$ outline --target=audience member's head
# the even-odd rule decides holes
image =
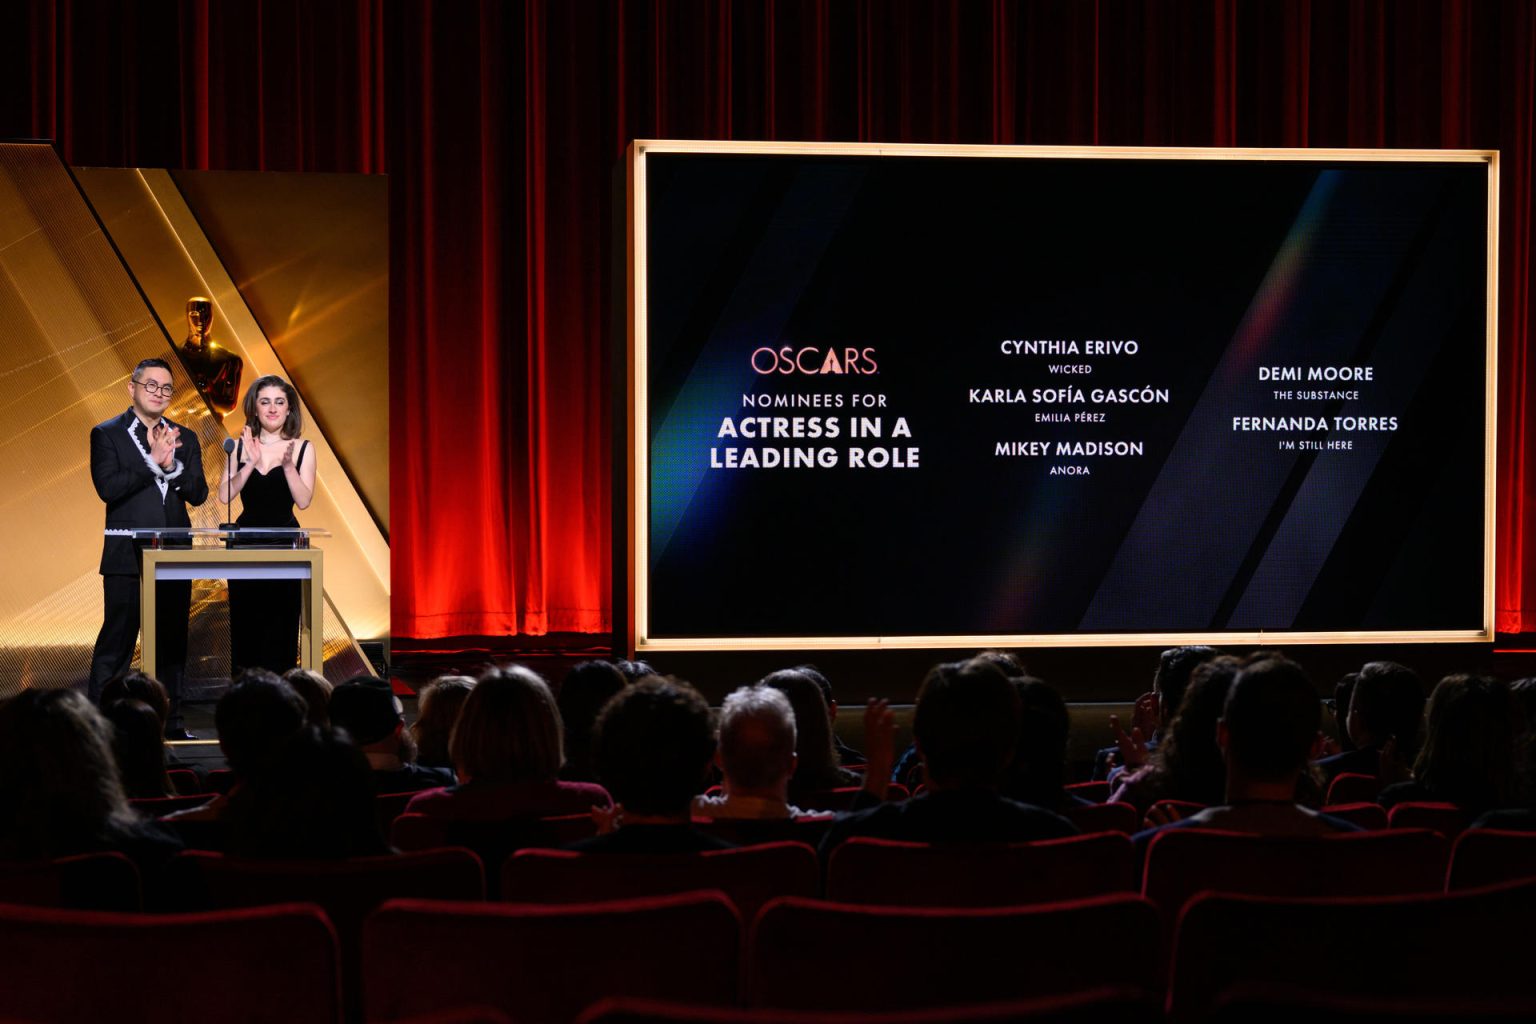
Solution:
[[[1018,734],[1012,759],[1003,788],[1003,794],[1013,799],[1055,811],[1065,804],[1066,753],[1069,735],[1069,717],[1065,702],[1054,688],[1040,679],[1024,676],[1011,679],[1019,698],[1020,709]]]
[[[389,853],[377,819],[372,773],[365,756],[340,734],[305,724],[282,740],[230,800],[227,813],[229,853],[252,858],[336,859]]]
[[[1291,790],[1318,745],[1321,708],[1319,699],[1304,670],[1294,662],[1281,658],[1273,658],[1246,665],[1231,683],[1218,733],[1227,758],[1229,798],[1238,784],[1287,784]]]
[[[771,673],[759,681],[758,685],[772,688],[784,694],[792,708],[796,725],[798,762],[791,783],[791,791],[796,797],[849,784],[852,776],[840,767],[840,758],[836,750],[829,712],[821,689],[810,675],[798,669],[786,669]]]
[[[113,728],[113,753],[126,794],[131,799],[166,797],[175,794],[167,773],[162,719],[150,705],[135,699],[121,699],[105,705],[102,712]]]
[[[818,667],[809,663],[793,666],[792,670],[800,673],[811,679],[821,691],[828,710],[829,719],[835,726],[837,710],[837,702],[830,681]]]
[[[594,777],[591,761],[591,735],[598,713],[608,700],[629,684],[627,678],[612,662],[591,660],[577,664],[569,671],[562,682],[557,697],[557,704],[564,727],[565,761],[560,777],[573,781],[592,781]]]
[[[169,709],[169,696],[163,684],[142,672],[134,670],[108,680],[103,686],[98,703],[99,707],[104,708],[119,700],[138,700],[150,706],[164,725]]]
[[[451,736],[461,710],[475,684],[474,678],[460,675],[446,675],[435,678],[419,691],[417,698],[417,717],[409,729],[417,748],[417,763],[438,767],[452,768],[452,759],[449,749]]]
[[[970,660],[993,665],[1005,676],[1012,679],[1028,678],[1028,672],[1021,658],[1015,653],[997,649],[986,649],[973,656]]]
[[[349,679],[334,689],[329,704],[331,727],[344,732],[353,745],[364,751],[393,754],[406,763],[414,759],[415,748],[404,728],[403,706],[387,681],[366,674]]]
[[[1349,733],[1347,718],[1358,676],[1357,671],[1343,674],[1333,687],[1332,711],[1337,724],[1337,740],[1340,752],[1353,751],[1357,748]]]
[[[237,778],[247,776],[278,746],[304,724],[309,707],[293,688],[274,673],[261,669],[247,669],[217,703],[215,714],[215,722],[221,748],[229,768]]]
[[[914,740],[923,761],[928,787],[935,790],[997,790],[1013,754],[1019,730],[1019,696],[1011,680],[992,662],[975,659],[963,662],[940,664],[930,670],[919,691],[913,722]]]
[[[465,701],[450,741],[450,752],[459,781],[496,784],[555,781],[563,761],[562,727],[555,701],[546,682],[532,670],[518,664],[490,669],[481,676]]]
[[[620,671],[628,683],[633,683],[641,679],[658,674],[655,669],[647,662],[643,660],[623,659],[616,659],[612,664]]]
[[[73,690],[28,690],[0,705],[0,855],[7,859],[29,859],[59,856],[98,848],[138,822],[128,804],[112,753],[112,728],[85,696]]]
[[[1153,681],[1153,689],[1159,699],[1159,721],[1165,730],[1179,710],[1192,673],[1200,665],[1218,656],[1220,652],[1214,647],[1197,645],[1170,648],[1161,652]]]
[[[783,692],[767,686],[751,686],[735,690],[725,698],[720,716],[718,761],[729,793],[771,793],[783,798],[795,767],[796,725],[793,709]]]
[[[687,822],[693,796],[703,789],[715,751],[714,727],[707,703],[693,687],[685,682],[652,676],[637,681],[609,701],[598,716],[593,739],[593,754],[599,780],[625,811],[626,821],[639,816]]]
[[[1225,799],[1227,771],[1223,753],[1217,741],[1217,724],[1222,716],[1231,684],[1242,665],[1236,657],[1217,656],[1200,664],[1193,670],[1176,713],[1164,729],[1163,740],[1153,755],[1152,763],[1159,777],[1159,795],[1164,798],[1183,800],[1209,805],[1219,804]]]
[[[332,684],[320,673],[300,667],[295,667],[284,673],[282,677],[304,700],[308,710],[306,718],[307,724],[325,728],[329,726],[329,703],[333,688]]]
[[[1378,748],[1394,739],[1398,755],[1410,764],[1417,751],[1424,712],[1425,696],[1422,682],[1412,670],[1391,661],[1373,661],[1364,665],[1357,674],[1345,721],[1348,732],[1356,748]]]
[[[1508,686],[1500,680],[1471,674],[1457,674],[1444,677],[1433,690],[1427,705],[1424,739],[1414,766],[1414,775],[1435,800],[1445,800],[1469,808],[1498,808],[1507,805],[1514,791],[1514,709]]]

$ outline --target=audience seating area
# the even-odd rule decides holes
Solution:
[[[253,862],[192,850],[173,860],[171,891],[185,912],[153,914],[72,910],[94,894],[142,891],[132,862],[111,853],[0,872],[0,894],[51,906],[0,906],[1,1018],[28,1020],[175,1020],[560,1021],[1199,1021],[1234,1020],[1264,992],[1307,978],[1310,999],[1335,1001],[1319,1019],[1387,1019],[1361,992],[1468,1019],[1536,1006],[1525,937],[1536,906],[1535,833],[1468,831],[1455,840],[1420,829],[1393,829],[1316,839],[1281,839],[1179,829],[1156,836],[1138,865],[1129,838],[1117,832],[999,847],[942,847],[859,838],[834,851],[824,885],[811,847],[787,841],[699,854],[607,856],[546,849],[519,849],[489,874],[500,879],[500,900],[484,901],[484,868],[473,851],[451,848],[337,862]],[[60,964],[93,964],[90,985],[63,984]],[[122,1009],[121,992],[145,989],[156,993],[140,1011]]]

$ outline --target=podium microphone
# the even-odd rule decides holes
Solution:
[[[235,528],[231,515],[233,463],[229,457],[235,452],[236,442],[233,438],[226,438],[223,442],[223,449],[226,455],[226,493],[228,497],[226,503],[226,521],[219,526],[221,530],[230,530]]]

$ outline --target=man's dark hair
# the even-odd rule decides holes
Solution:
[[[1280,781],[1304,767],[1315,742],[1320,724],[1321,708],[1317,693],[1302,667],[1287,659],[1273,658],[1249,664],[1237,674],[1228,693],[1223,717],[1228,733],[1227,762],[1249,778],[1269,782]]]
[[[104,685],[99,698],[99,707],[105,709],[115,702],[126,700],[137,700],[151,707],[159,718],[163,726],[169,711],[169,697],[163,684],[140,671],[134,670],[109,679]]]
[[[987,649],[976,654],[969,660],[992,664],[1007,677],[1011,679],[1029,678],[1028,671],[1021,658],[1012,652],[996,649]]]
[[[1169,648],[1161,652],[1153,683],[1155,689],[1161,696],[1164,729],[1178,712],[1192,672],[1201,664],[1219,655],[1219,651],[1214,647],[1198,645]]]
[[[791,670],[799,673],[813,681],[821,691],[824,700],[829,710],[835,702],[835,699],[830,681],[814,664],[807,663],[793,666]]]
[[[131,376],[134,381],[140,380],[144,370],[151,368],[156,368],[164,370],[168,373],[172,372],[170,364],[163,358],[146,358],[137,363]]]
[[[638,681],[612,698],[599,714],[593,733],[594,762],[599,780],[627,811],[648,815],[686,815],[693,796],[702,790],[715,748],[714,730],[708,705],[698,691],[685,682],[652,676]]]
[[[1357,715],[1361,726],[1378,745],[1396,737],[1397,754],[1410,763],[1417,752],[1424,713],[1425,693],[1421,680],[1412,670],[1398,663],[1387,661],[1374,661],[1366,664],[1359,671],[1350,699],[1348,713]]]
[[[215,721],[221,748],[231,770],[237,776],[248,776],[271,752],[305,723],[308,706],[294,689],[274,673],[263,669],[246,669],[236,683],[217,703]]]
[[[617,665],[607,661],[589,660],[580,663],[571,668],[562,681],[556,699],[567,739],[588,740],[597,716],[604,705],[630,682]]]
[[[997,789],[1012,755],[1019,727],[1019,696],[1012,682],[994,663],[974,658],[965,662],[939,664],[929,671],[918,694],[913,723],[914,737],[932,783],[952,788]]]
[[[332,691],[328,712],[332,727],[343,730],[352,743],[360,747],[379,742],[389,737],[404,720],[400,705],[388,681],[367,675],[350,678]]]

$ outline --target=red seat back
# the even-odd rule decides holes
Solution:
[[[819,882],[819,866],[814,849],[801,843],[779,842],[741,848],[694,853],[654,855],[624,854],[589,854],[558,850],[536,849],[518,851],[503,865],[500,898],[509,902],[566,904],[696,891],[703,889],[723,891],[747,921],[767,902],[779,896],[815,896]]]
[[[984,906],[1017,905],[1086,898],[1116,892],[1135,892],[1136,868],[1130,837],[1112,831],[1032,843],[959,846],[912,843],[861,837],[844,842],[831,854],[826,898],[846,903],[921,906]]]
[[[1143,895],[1161,908],[1171,922],[1183,906],[1199,892],[1209,891],[1283,897],[1324,897],[1377,896],[1441,891],[1450,845],[1439,835],[1421,830],[1344,833],[1322,838],[1281,838],[1194,829],[1173,829],[1156,834],[1147,848]]]
[[[815,849],[835,819],[829,815],[818,818],[782,819],[693,819],[693,827],[739,845],[754,845],[771,842],[786,841],[801,842]]]
[[[1328,788],[1326,800],[1327,804],[1344,804],[1375,801],[1382,785],[1377,776],[1358,773],[1344,772],[1334,777]]]
[[[193,795],[201,793],[203,789],[202,782],[194,770],[184,769],[168,769],[167,775],[176,795]]]
[[[1448,891],[1460,890],[1536,877],[1536,832],[1483,829],[1471,829],[1464,832],[1455,840],[1447,876],[1446,886]]]
[[[1111,784],[1105,780],[1096,780],[1066,785],[1065,790],[1069,795],[1074,796],[1097,803],[1105,803],[1111,794]]]
[[[1391,829],[1428,829],[1439,833],[1449,839],[1453,839],[1466,829],[1474,816],[1453,804],[1441,802],[1404,802],[1391,807],[1388,814]]]
[[[0,907],[0,960],[6,979],[0,986],[0,1019],[60,1022],[64,1024],[109,1021],[119,1024],[188,1024],[203,1021],[283,1021],[292,1024],[339,1024],[340,1010],[336,936],[319,908],[306,905],[282,906],[198,914],[117,914],[7,906]]]
[[[1161,1024],[1160,1002],[1141,992],[1123,987],[1107,987],[1079,994],[994,1003],[960,1005],[904,1011],[849,1011],[808,1014],[804,1011],[707,1007],[645,999],[606,999],[588,1009],[578,1024],[1012,1024],[1026,1020],[1030,1024]]]
[[[448,900],[484,900],[484,872],[477,856],[465,849],[445,849],[422,852],[331,861],[271,861],[232,859],[217,853],[190,851],[177,855],[170,868],[182,891],[212,908],[232,908],[294,902],[318,904],[333,922],[339,937],[344,988],[349,1006],[355,1007],[360,989],[360,940],[364,918],[388,899],[402,897]]]
[[[140,875],[133,862],[120,853],[102,852],[35,862],[0,863],[0,903],[92,910],[133,912],[143,909]]]
[[[1143,992],[1153,990],[1160,974],[1158,913],[1150,903],[1134,895],[1118,895],[1036,907],[952,909],[864,906],[791,898],[771,902],[754,921],[748,945],[748,1005],[807,1010],[900,1010],[1079,993],[1098,987],[1105,979],[1105,945],[1113,945],[1116,980]],[[891,966],[915,959],[918,966],[893,980]]]
[[[1217,894],[1200,895],[1186,907],[1178,923],[1168,1007],[1171,1021],[1203,1019],[1224,991],[1239,985],[1294,987],[1300,982],[1316,992],[1406,1000],[1461,998],[1472,992],[1487,999],[1529,1000],[1536,995],[1536,977],[1529,968],[1529,926],[1536,909],[1536,882],[1449,894],[1336,900],[1293,900]]]
[[[1142,828],[1142,815],[1134,805],[1119,802],[1084,806],[1069,806],[1061,813],[1084,833],[1103,832],[1118,832],[1130,836]]]
[[[558,906],[391,901],[367,919],[363,935],[365,1006],[368,1020],[392,1020],[449,1006],[490,1006],[519,1021],[562,1022],[574,1020],[589,1004],[607,996],[633,996],[733,1006],[737,992],[741,919],[721,893],[695,893],[624,901]]]
[[[1356,803],[1330,804],[1322,808],[1322,813],[1347,821],[1369,831],[1380,831],[1388,828],[1388,816],[1385,808],[1375,802],[1354,802]]]

